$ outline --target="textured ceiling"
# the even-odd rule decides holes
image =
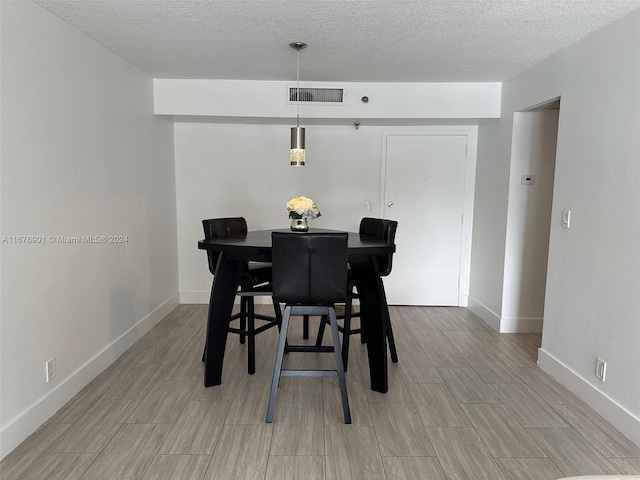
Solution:
[[[606,24],[640,7],[640,0],[33,0],[38,4],[155,78],[199,78],[285,80],[295,79],[296,52],[287,45],[295,40],[305,42],[310,46],[301,52],[301,81],[502,81],[511,77]]]

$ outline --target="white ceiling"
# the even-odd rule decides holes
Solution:
[[[509,78],[612,21],[640,7],[640,0],[33,0],[38,4],[155,78],[193,78],[295,80],[296,52],[287,45],[295,41],[305,42],[310,46],[301,52],[301,81],[404,81],[501,81]]]

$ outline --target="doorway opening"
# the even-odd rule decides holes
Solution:
[[[543,326],[546,280],[551,222],[556,153],[560,107],[560,98],[558,97],[515,113],[513,121],[510,182],[507,221],[507,240],[506,244],[501,332],[541,333]]]

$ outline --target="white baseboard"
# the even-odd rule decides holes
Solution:
[[[179,295],[180,295],[180,304],[208,304],[210,300],[211,291],[181,291]],[[254,304],[272,304],[271,297],[265,296],[254,296]],[[237,304],[239,304],[239,297],[236,297],[235,302]]]
[[[491,328],[500,333],[534,333],[542,332],[543,318],[528,318],[502,317],[469,295],[468,300],[468,308],[488,324]]]
[[[179,304],[179,294],[176,293],[139,321],[132,327],[118,338],[113,341],[65,379],[55,388],[26,408],[19,414],[8,422],[0,431],[0,460],[22,442],[87,385],[146,333],[158,323],[172,310]]]
[[[640,446],[640,419],[626,409],[585,379],[573,371],[550,353],[541,348],[538,351],[538,365],[571,391],[613,425],[636,445]]]
[[[180,304],[208,304],[210,300],[210,291],[179,291]]]
[[[537,333],[542,332],[543,318],[525,318],[505,317],[501,317],[499,333]]]
[[[496,331],[500,333],[500,316],[491,310],[476,299],[469,295],[468,300],[468,309],[478,316],[483,320],[492,328]]]

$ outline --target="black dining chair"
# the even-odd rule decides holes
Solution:
[[[248,361],[247,370],[249,374],[255,374],[255,336],[275,326],[279,326],[282,318],[280,306],[274,299],[273,303],[274,316],[255,314],[255,306],[254,297],[261,295],[271,296],[271,276],[272,270],[271,263],[263,262],[247,262],[243,269],[237,294],[240,298],[240,312],[231,316],[230,321],[239,320],[239,327],[229,326],[228,331],[239,335],[240,344],[248,343]],[[205,238],[235,236],[242,237],[247,235],[247,223],[243,217],[222,218],[206,219],[202,221]],[[220,254],[221,253],[207,250],[208,260],[210,272],[215,276]],[[255,319],[267,322],[259,327],[255,328]]]
[[[333,304],[346,302],[347,288],[348,233],[290,233],[272,232],[272,283],[274,300],[285,304],[266,418],[267,423],[273,422],[278,384],[282,376],[329,376],[338,377],[345,423],[350,424],[351,419],[335,309]],[[327,316],[334,345],[330,347],[311,345],[292,345],[287,343],[287,334],[291,316]],[[333,352],[336,364],[336,370],[314,370],[282,369],[285,347],[288,352]]]
[[[365,333],[362,328],[351,328],[351,318],[360,318],[360,312],[353,312],[353,300],[358,298],[353,279],[349,274],[348,283],[348,292],[344,315],[338,315],[338,319],[343,319],[343,325],[338,328],[343,335],[342,344],[342,354],[345,371],[348,367],[349,348],[351,335],[360,334],[361,342],[366,343]],[[384,241],[388,244],[394,244],[398,221],[367,217],[363,217],[360,223],[359,230],[360,237]],[[376,255],[380,277],[388,276],[391,272],[393,260],[393,253]],[[398,359],[391,321],[388,314],[385,319],[388,345],[392,362],[397,363]],[[315,345],[321,345],[323,339],[326,319],[321,319]]]

